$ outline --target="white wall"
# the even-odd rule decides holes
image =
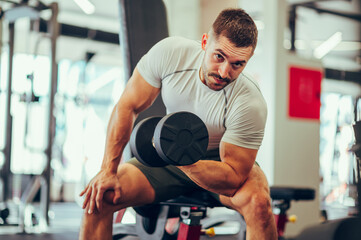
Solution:
[[[170,36],[181,36],[195,40],[200,39],[200,10],[201,12],[200,5],[200,0],[184,0],[180,1],[176,0],[162,0],[165,4],[167,12],[167,17],[169,33]]]
[[[288,224],[286,233],[292,235],[299,233],[306,226],[318,223],[319,217],[319,186],[320,182],[319,167],[320,124],[318,120],[294,119],[288,118],[288,66],[293,65],[302,66],[308,68],[317,68],[322,70],[321,63],[301,58],[287,54],[279,54],[276,77],[277,86],[276,91],[276,98],[274,139],[275,143],[274,150],[274,185],[281,185],[312,188],[316,189],[316,197],[314,201],[308,201],[292,202],[291,208],[288,213],[295,214],[299,220],[296,224]]]
[[[223,1],[215,0],[181,0],[183,1],[175,0],[163,0],[167,9],[168,23],[169,32],[170,36],[181,36],[192,39],[197,40],[201,40],[202,34],[208,32],[213,22],[219,13],[221,11],[226,8],[237,7],[237,0],[221,0]]]
[[[223,1],[215,0],[202,0],[200,1],[201,7],[201,13],[200,11],[201,18],[200,29],[201,33],[207,33],[210,29],[214,21],[220,12],[224,9],[229,8],[233,8],[238,6],[238,1],[236,0],[221,0]]]

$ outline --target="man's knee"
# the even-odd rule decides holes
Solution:
[[[256,219],[259,221],[265,220],[265,221],[269,219],[270,216],[272,216],[271,200],[270,199],[269,193],[265,192],[252,192],[247,198],[248,202],[247,200],[245,204],[239,204],[235,203],[237,209],[235,210],[239,211],[245,218],[247,222],[248,218],[249,220]]]
[[[265,218],[269,217],[270,214],[272,214],[270,197],[264,193],[258,193],[254,195],[251,197],[250,208],[256,216],[262,218],[262,219]]]
[[[106,191],[103,196],[103,199],[106,204],[113,205],[121,205],[125,207],[150,203],[154,201],[155,192],[152,186],[147,178],[141,170],[132,164],[125,163],[118,167],[118,177],[121,184],[120,195],[117,200],[117,204],[114,204],[115,191],[111,190]]]
[[[103,199],[105,203],[113,205],[113,201],[115,194],[113,190],[109,190],[105,192],[103,198]]]

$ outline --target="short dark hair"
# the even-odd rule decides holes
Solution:
[[[256,26],[253,20],[243,9],[237,8],[232,8],[228,9],[224,9],[218,16],[214,22],[212,28],[214,35],[217,40],[221,34],[226,37],[237,47],[247,47],[252,46],[254,51],[255,47],[256,49],[258,31]]]

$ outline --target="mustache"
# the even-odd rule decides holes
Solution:
[[[218,75],[219,74],[213,73],[209,73],[208,76],[210,77],[214,77],[220,79],[222,81],[226,82],[227,83],[231,82],[231,79],[227,78],[223,78]]]

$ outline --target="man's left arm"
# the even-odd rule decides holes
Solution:
[[[209,191],[222,195],[229,196],[233,196],[236,192],[246,180],[254,164],[258,150],[240,147],[226,142],[220,142],[220,152],[221,162],[212,160],[201,160],[191,165],[178,167],[199,186]]]

